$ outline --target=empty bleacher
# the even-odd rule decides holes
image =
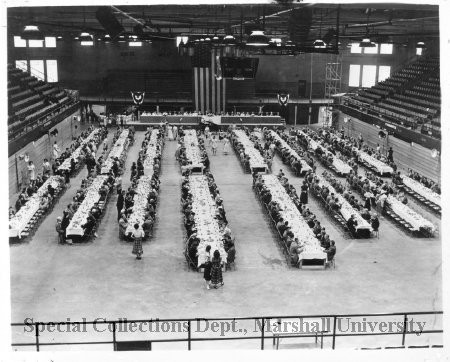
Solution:
[[[387,79],[370,88],[360,90],[352,98],[361,106],[361,102],[365,104],[368,109],[391,121],[429,135],[431,129],[433,136],[440,135],[440,88],[439,59],[431,58],[423,58],[415,61],[392,75]]]
[[[8,132],[10,140],[15,138],[19,135],[38,124],[41,118],[51,117],[53,112],[57,112],[63,108],[70,105],[72,101],[67,95],[65,91],[58,88],[53,85],[40,80],[26,72],[13,66],[8,63]]]

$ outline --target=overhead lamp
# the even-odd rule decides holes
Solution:
[[[37,25],[25,25],[25,26],[21,33],[21,38],[25,40],[44,40],[44,37],[42,33]]]
[[[250,35],[247,41],[246,45],[250,46],[261,47],[268,46],[269,42],[267,37],[262,30],[254,30]]]
[[[370,41],[370,39],[369,38],[365,38],[359,43],[359,47],[363,48],[376,47],[375,43]]]
[[[226,35],[223,39],[224,46],[225,45],[234,45],[236,44],[236,40],[234,36],[230,34],[228,35]]]
[[[109,34],[105,34],[102,39],[104,43],[109,43],[111,42],[111,38]]]
[[[419,41],[418,43],[417,41],[416,48],[420,48],[422,49],[426,48],[425,43],[423,41]]]
[[[61,36],[57,36],[56,39],[58,41],[64,40],[62,39],[64,38],[60,35]]]
[[[126,37],[124,36],[126,35],[121,34],[120,36],[119,34],[118,41],[119,42],[121,42],[122,43],[127,41]]]
[[[318,39],[314,41],[313,45],[315,49],[322,49],[326,48],[326,44],[323,40],[319,39]]]
[[[296,45],[290,40],[289,40],[285,42],[285,46],[288,47],[293,47]]]
[[[212,38],[212,43],[214,44],[218,44],[220,41],[219,37],[216,35]]]
[[[93,36],[87,32],[86,31],[82,31],[79,37],[80,44],[83,46],[93,46]]]
[[[211,39],[208,37],[207,37],[203,40],[206,42],[211,42]]]

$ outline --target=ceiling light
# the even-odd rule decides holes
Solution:
[[[223,39],[223,44],[228,45],[234,45],[236,44],[236,40],[234,36],[230,34],[228,35],[226,35]]]
[[[34,25],[26,25],[22,31],[21,36],[22,39],[27,40],[44,40],[44,37],[40,30],[38,26]]]
[[[61,36],[57,36],[57,41],[63,40],[63,37]]]
[[[369,38],[365,38],[359,43],[359,47],[365,48],[370,47],[374,47],[376,46],[375,43],[371,42]]]
[[[105,34],[102,39],[104,41],[102,42],[109,43],[111,42],[111,38],[109,34]]]
[[[118,42],[126,42],[125,34],[124,36],[123,34],[118,37]]]
[[[416,48],[420,48],[422,49],[426,47],[424,42],[423,41],[419,41],[418,43],[417,41]]]
[[[130,47],[140,47],[142,46],[142,42],[140,41],[131,41],[128,43]]]
[[[323,40],[319,39],[315,40],[313,44],[314,48],[319,49],[321,49],[326,48],[326,44]]]
[[[269,44],[268,39],[262,30],[254,30],[249,37],[246,44],[249,46],[257,46],[261,47],[270,45]]]
[[[287,40],[289,41],[286,41],[285,46],[288,47],[294,47],[295,45],[291,40]]]
[[[211,39],[208,37],[207,37],[203,40],[206,42],[211,42]]]

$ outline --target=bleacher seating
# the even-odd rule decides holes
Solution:
[[[41,117],[47,118],[52,115],[52,112],[65,107],[72,103],[65,90],[60,89],[51,84],[38,79],[27,72],[8,64],[8,129],[9,137],[13,138],[18,134],[26,131],[26,127],[35,126],[31,123],[38,122]]]
[[[430,134],[429,130],[433,130],[432,135],[440,134],[440,90],[439,59],[429,58],[422,58],[408,65],[399,71],[393,74],[387,79],[370,88],[359,90],[357,94],[351,97],[359,108],[361,106],[361,102],[370,110],[374,111],[384,118],[402,125],[416,130],[425,134]]]

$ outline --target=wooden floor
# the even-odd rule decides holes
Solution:
[[[218,290],[205,290],[202,274],[188,270],[183,254],[184,233],[180,208],[180,170],[174,156],[177,142],[166,141],[162,161],[161,190],[154,235],[151,241],[144,244],[144,259],[138,262],[131,253],[132,245],[119,240],[116,209],[116,194],[111,197],[98,231],[99,237],[91,242],[74,246],[58,245],[54,224],[86,175],[85,169],[71,181],[71,185],[54,209],[41,225],[31,241],[11,246],[11,286],[12,322],[22,322],[26,317],[41,321],[76,320],[102,318],[112,319],[125,318],[129,319],[201,317],[205,318],[269,315],[396,312],[442,310],[441,240],[439,236],[427,239],[411,237],[386,219],[381,218],[380,237],[366,240],[349,239],[341,229],[333,223],[314,199],[310,198],[310,207],[337,244],[336,270],[296,269],[288,266],[262,210],[252,190],[251,176],[244,173],[235,154],[223,155],[220,146],[217,156],[213,156],[208,145],[212,171],[220,190],[231,229],[236,236],[236,270],[224,274],[225,287]],[[137,132],[135,144],[129,150],[123,180],[126,187],[129,183],[130,165],[136,161],[144,132]],[[294,175],[276,156],[272,170],[284,169],[291,183],[299,190],[302,180]],[[412,206],[439,226],[440,220],[414,202]],[[232,346],[251,347],[257,343],[241,341]],[[13,332],[13,340],[22,338]],[[199,348],[212,347],[206,343]]]

